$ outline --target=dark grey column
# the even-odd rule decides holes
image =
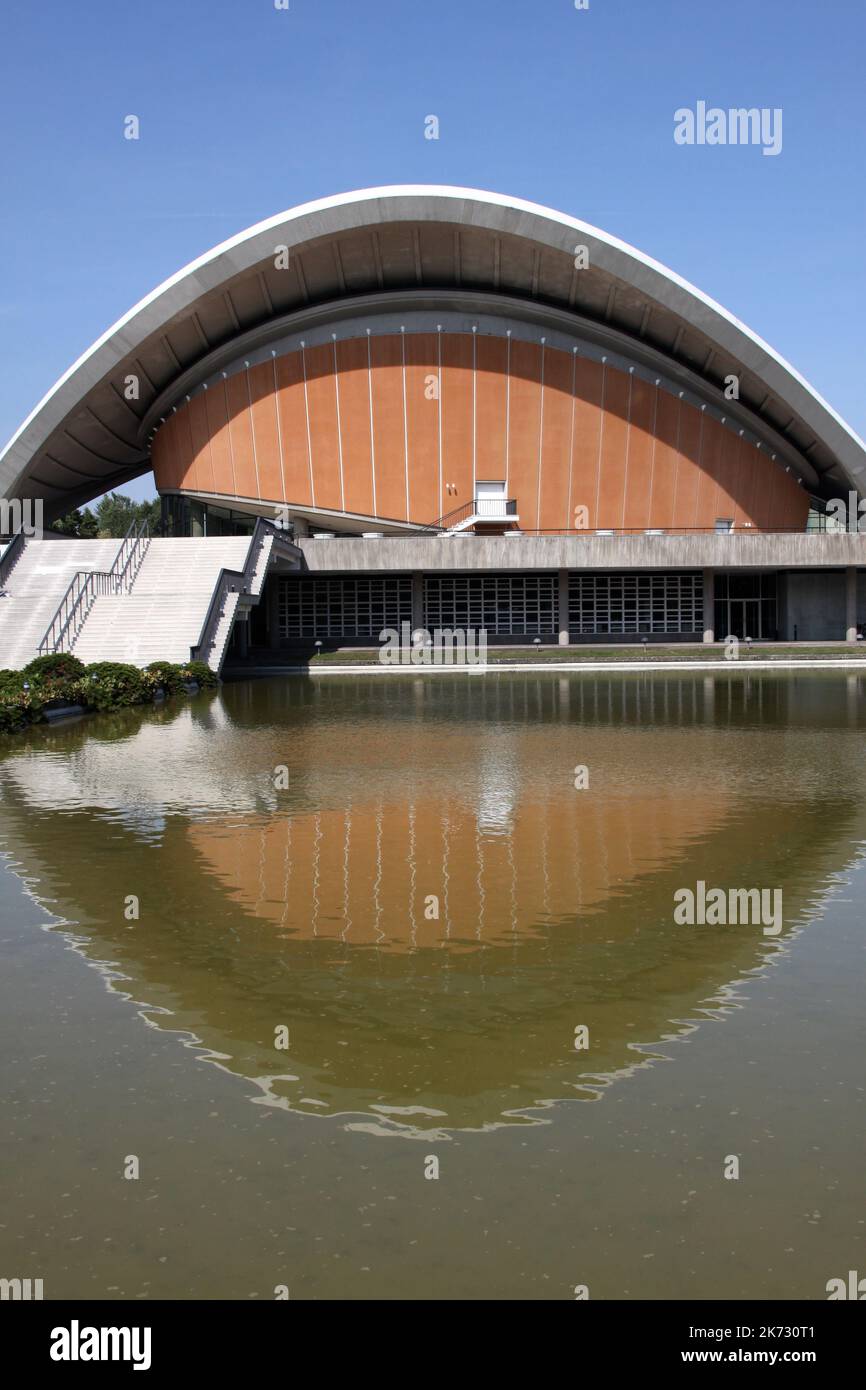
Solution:
[[[846,641],[855,643],[857,639],[857,568],[849,565],[846,569]]]

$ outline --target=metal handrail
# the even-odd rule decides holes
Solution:
[[[19,555],[23,548],[24,542],[24,530],[19,530],[13,537],[0,559],[0,585],[4,584]]]
[[[79,571],[75,573],[38,647],[39,654],[53,653],[62,650],[71,650],[96,598],[103,595],[114,595],[129,590],[139,569],[149,542],[149,530],[146,520],[140,523],[133,521],[127,531],[109,571]],[[68,647],[62,645],[68,638]]]
[[[150,540],[148,523],[145,519],[139,526],[135,536],[130,545],[127,559],[117,575],[120,589],[125,587],[127,591],[131,588],[147,550],[147,544]],[[129,531],[117,556],[114,567],[119,563],[123,549],[129,537]]]
[[[678,527],[665,527],[600,528],[524,528],[512,534],[523,536],[610,538],[635,536],[651,538],[703,535],[725,537],[799,535],[824,539],[836,535],[843,536],[857,534],[852,532],[807,530],[801,527],[763,529],[755,527],[740,527],[724,531],[711,527]],[[382,534],[378,539],[383,541],[410,540],[445,534],[439,524],[430,523],[410,530]],[[339,541],[364,539],[363,534],[344,532],[334,538]],[[452,520],[456,513],[443,517],[441,521]],[[457,510],[463,512],[470,503]],[[494,520],[498,518],[481,518],[485,520]],[[476,533],[464,532],[469,536]]]
[[[221,569],[202,626],[197,642],[190,647],[190,660],[204,659],[203,654],[212,643],[221,617],[225,601],[230,592],[242,592],[250,588],[262,547],[270,535],[295,549],[293,543],[289,542],[283,530],[260,516],[255,522],[243,570]]]
[[[425,531],[445,530],[470,516],[476,515],[485,520],[495,520],[506,519],[517,515],[517,500],[496,496],[489,497],[476,497],[424,527]],[[485,512],[486,506],[497,507],[496,511]]]

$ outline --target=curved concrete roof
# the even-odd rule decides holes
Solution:
[[[673,272],[617,238],[574,218],[525,201],[478,190],[424,185],[368,189],[304,204],[253,226],[190,263],[138,303],[72,365],[24,422],[0,455],[0,496],[44,498],[47,516],[54,517],[149,469],[149,438],[157,412],[194,379],[198,365],[210,366],[239,339],[261,338],[271,324],[281,328],[384,299],[436,298],[494,295],[539,322],[569,318],[585,332],[629,346],[637,358],[663,365],[671,375],[721,399],[726,375],[740,378],[740,402],[729,411],[783,452],[811,489],[829,496],[851,486],[866,494],[866,445],[787,362],[727,311]],[[139,399],[126,401],[123,380],[133,374],[139,381]],[[587,247],[589,268],[575,270],[576,247]],[[288,269],[275,268],[279,247],[289,248]]]

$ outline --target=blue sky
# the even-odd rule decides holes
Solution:
[[[465,184],[535,200],[596,224],[660,260],[721,302],[789,359],[862,436],[866,434],[863,364],[866,344],[866,118],[863,97],[866,13],[862,0],[591,0],[588,12],[565,0],[297,0],[282,12],[269,0],[32,0],[0,14],[0,187],[0,343],[0,437],[4,442],[56,379],[121,313],[189,260],[255,221],[309,199],[372,185],[409,182]],[[679,146],[673,141],[674,110],[703,100],[718,107],[781,107],[784,148],[775,158],[752,146]],[[141,140],[123,139],[124,116],[140,116]],[[441,120],[439,141],[424,139],[424,119],[433,113]],[[130,488],[135,496],[153,495],[149,477]]]

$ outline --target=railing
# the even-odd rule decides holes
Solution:
[[[0,558],[0,588],[4,584],[24,546],[24,532],[20,529],[13,537]]]
[[[71,651],[96,598],[105,595],[116,595],[130,590],[150,542],[147,521],[141,523],[133,522],[127,532],[109,571],[78,571],[73,577],[39,645],[39,654]]]
[[[600,538],[642,537],[655,538],[717,535],[721,538],[794,535],[825,540],[834,536],[849,536],[857,533],[845,532],[806,530],[802,527],[763,529],[745,526],[723,531],[714,527],[626,528],[522,528],[509,534],[521,537],[582,537],[591,539]],[[383,533],[379,539],[386,541],[424,539],[445,534],[445,524],[456,525],[458,520],[473,514],[473,504],[469,503],[445,516],[438,522],[399,531]],[[337,533],[335,539],[339,541],[363,539],[362,533]],[[476,532],[467,531],[460,534],[472,536]],[[866,543],[866,532],[860,536]]]
[[[517,506],[516,499],[508,499],[496,496],[475,497],[474,503],[476,516],[483,519],[504,519],[517,516]]]
[[[250,593],[264,545],[270,536],[290,546],[299,558],[301,553],[287,538],[283,529],[260,517],[255,524],[243,570],[234,570],[223,568],[220,572],[197,642],[190,647],[190,659],[207,661],[224,611],[226,600],[230,593]]]
[[[506,520],[517,515],[517,506],[516,499],[507,499],[493,495],[492,497],[477,497],[441,517],[423,528],[425,532],[448,530],[463,521],[476,516],[485,520]]]
[[[118,577],[119,591],[127,592],[131,589],[147,550],[150,538],[148,524],[146,520],[137,527],[133,524],[123,541],[113,566],[112,570],[118,569]]]

